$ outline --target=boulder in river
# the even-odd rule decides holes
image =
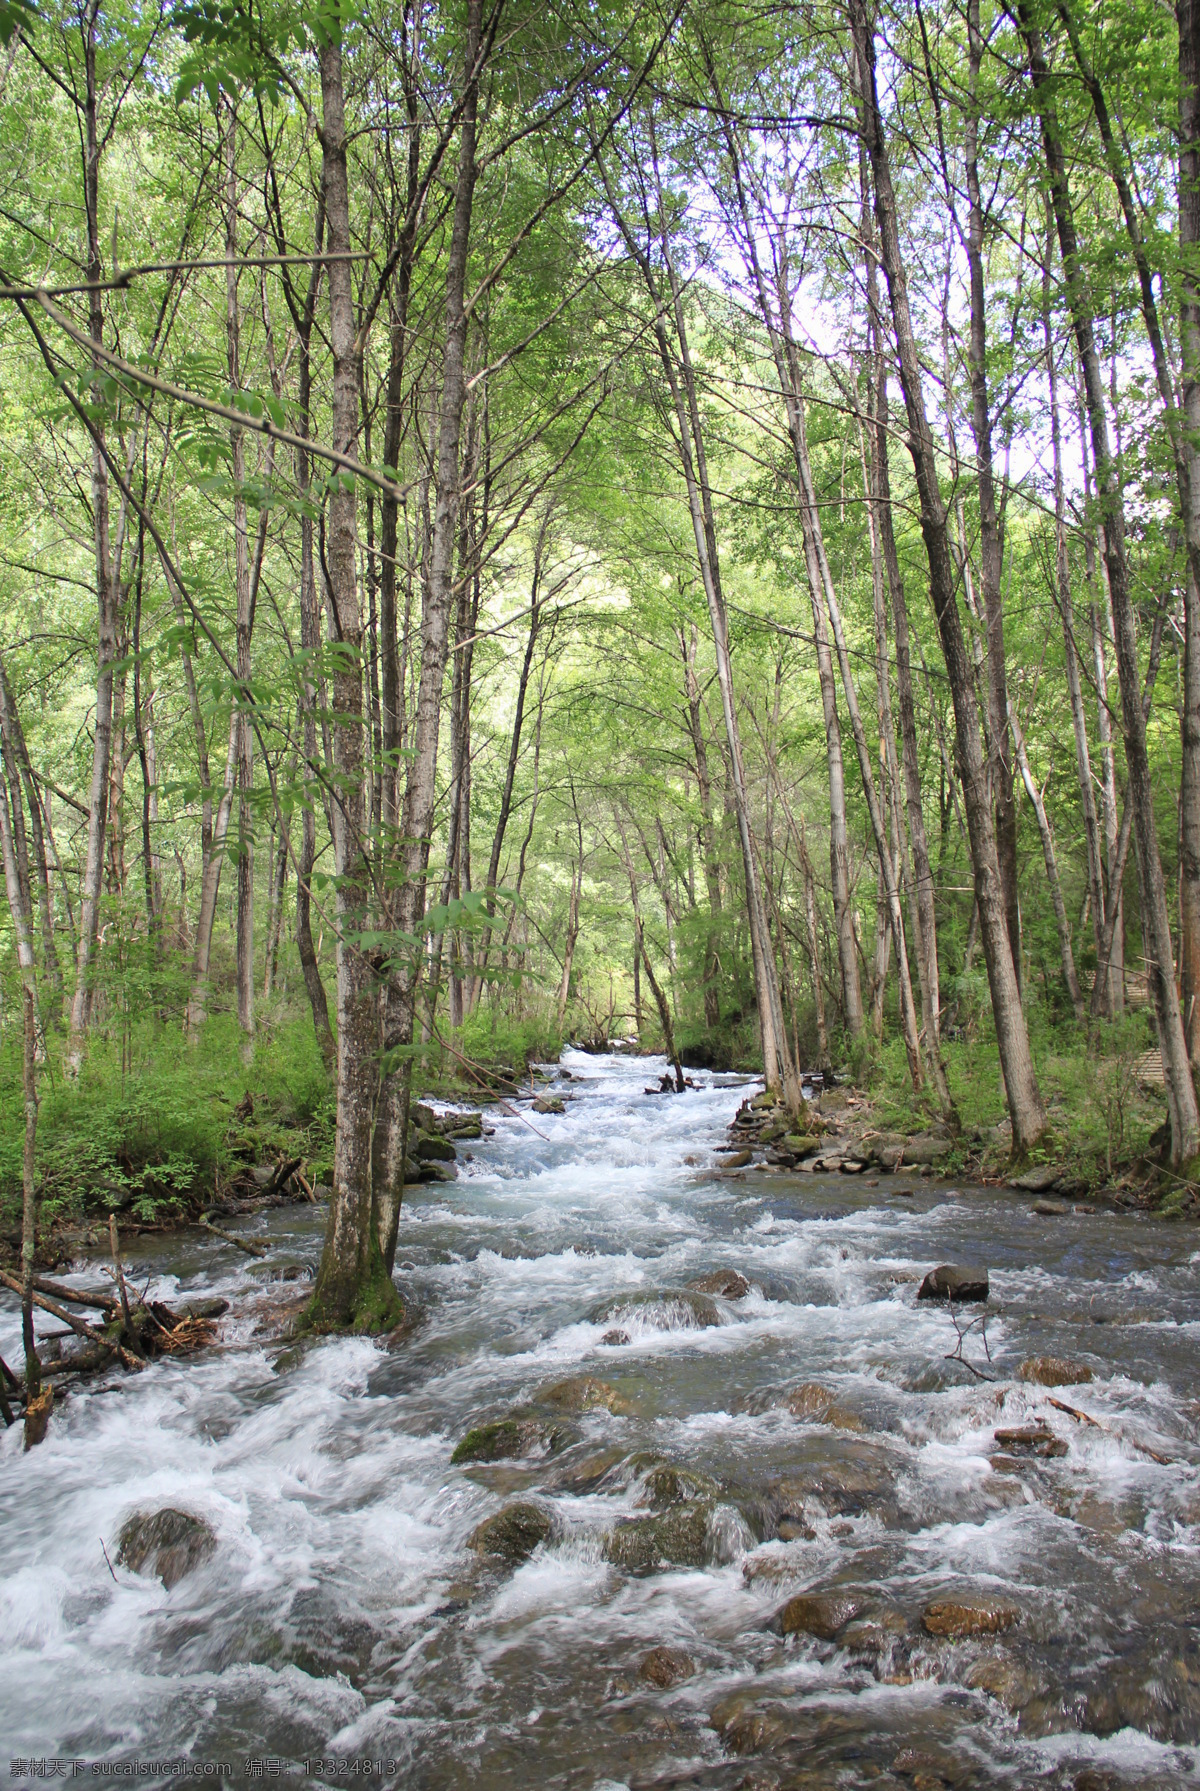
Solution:
[[[572,1439],[564,1428],[530,1413],[518,1413],[470,1429],[459,1442],[451,1457],[452,1463],[482,1463],[554,1453]]]
[[[1093,1371],[1085,1364],[1049,1355],[1043,1355],[1024,1359],[1018,1371],[1020,1380],[1045,1387],[1054,1387],[1089,1383],[1094,1379]]]
[[[536,1397],[540,1402],[578,1413],[596,1409],[603,1409],[615,1414],[628,1414],[633,1408],[615,1386],[605,1380],[586,1375],[577,1375],[538,1389]]]
[[[982,1691],[1002,1705],[1012,1715],[1017,1715],[1042,1693],[1039,1683],[1027,1669],[1005,1652],[993,1652],[982,1656],[972,1664],[963,1680],[969,1689]]]
[[[168,1590],[211,1557],[216,1547],[216,1534],[208,1523],[190,1513],[167,1506],[153,1513],[136,1513],[127,1520],[119,1533],[117,1562],[136,1573],[157,1575]]]
[[[838,1589],[822,1592],[806,1592],[789,1599],[776,1614],[775,1620],[783,1636],[803,1634],[830,1642],[868,1607],[869,1599],[862,1593],[851,1590]]]
[[[744,1522],[733,1509],[706,1499],[682,1501],[658,1515],[623,1520],[604,1536],[604,1557],[615,1565],[639,1574],[667,1566],[699,1568],[733,1558],[749,1538]]]
[[[705,1294],[719,1296],[731,1301],[741,1300],[750,1292],[751,1285],[747,1278],[734,1268],[715,1269],[687,1281],[687,1288]]]
[[[619,1328],[612,1328],[604,1333],[599,1341],[602,1346],[611,1347],[620,1347],[628,1345],[631,1340],[627,1332]]]
[[[419,1164],[418,1180],[422,1182],[454,1182],[457,1178],[457,1169],[455,1164],[447,1161],[425,1160]]]
[[[804,1521],[806,1507],[813,1506],[829,1516],[856,1516],[871,1512],[885,1516],[894,1512],[894,1489],[900,1463],[894,1453],[867,1442],[848,1437],[820,1438],[820,1454],[805,1462],[795,1463],[785,1475],[768,1483],[764,1495],[778,1522],[786,1518]]]
[[[955,1303],[985,1303],[989,1296],[988,1271],[982,1268],[953,1265],[940,1265],[927,1273],[920,1285],[917,1298],[922,1301],[931,1300]]]
[[[666,1461],[657,1461],[642,1476],[642,1501],[656,1511],[665,1510],[674,1505],[699,1498],[714,1499],[720,1495],[721,1488],[708,1476]]]
[[[949,1639],[963,1639],[1001,1633],[1021,1622],[1021,1612],[1016,1607],[1001,1600],[986,1598],[933,1600],[925,1609],[922,1616],[922,1624],[928,1635]]]
[[[748,1149],[741,1149],[723,1154],[722,1168],[732,1170],[748,1166],[753,1158],[753,1152]]]
[[[931,1136],[919,1136],[908,1138],[902,1148],[903,1162],[909,1166],[931,1167],[941,1162],[951,1154],[954,1147],[951,1141]]]
[[[452,1162],[457,1158],[454,1145],[447,1139],[439,1135],[422,1132],[418,1132],[414,1139],[410,1139],[410,1151],[422,1163],[433,1161]]]
[[[644,1325],[655,1330],[681,1330],[713,1327],[721,1323],[720,1315],[711,1297],[692,1288],[663,1288],[632,1291],[612,1297],[591,1310],[591,1322],[604,1324],[614,1320],[638,1320]]]
[[[468,1539],[467,1546],[479,1554],[496,1556],[515,1564],[526,1560],[553,1533],[553,1519],[543,1507],[528,1501],[519,1501],[507,1506],[477,1526]]]
[[[848,1431],[863,1431],[864,1425],[856,1415],[838,1404],[832,1391],[820,1383],[806,1382],[789,1390],[784,1396],[783,1404],[792,1415],[812,1422],[825,1424]]]
[[[667,1689],[694,1674],[696,1670],[694,1659],[683,1650],[660,1645],[648,1651],[640,1660],[638,1670],[640,1677],[660,1689]]]
[[[565,1104],[561,1097],[554,1095],[543,1095],[536,1098],[532,1104],[532,1112],[541,1115],[561,1115],[565,1113]]]

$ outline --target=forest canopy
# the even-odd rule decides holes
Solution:
[[[0,3],[0,839],[5,911],[0,1196],[22,1210],[28,1278],[38,1206],[184,1208],[219,1173],[226,1107],[251,1088],[326,1157],[330,1219],[308,1318],[315,1327],[385,1328],[408,1157],[411,1101],[427,1083],[634,1031],[674,1063],[757,1067],[801,1127],[803,1074],[821,1068],[887,1084],[896,1100],[957,1138],[1001,1123],[1004,1153],[1022,1162],[1092,1116],[1111,1170],[1126,1139],[1135,1064],[1152,1052],[1157,1147],[1177,1186],[1200,1154],[1200,8],[1096,0]]]

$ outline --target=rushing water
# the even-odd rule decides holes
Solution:
[[[565,1116],[497,1115],[455,1183],[414,1189],[402,1219],[396,1278],[425,1316],[410,1340],[388,1351],[362,1339],[289,1347],[254,1328],[271,1297],[258,1265],[214,1240],[158,1240],[134,1262],[164,1293],[217,1291],[235,1303],[218,1348],[72,1395],[28,1457],[15,1427],[0,1442],[0,1723],[5,1757],[88,1761],[88,1777],[148,1781],[155,1761],[232,1762],[234,1777],[510,1791],[530,1788],[1013,1785],[1177,1787],[1200,1773],[1200,1458],[1196,1380],[1200,1253],[1193,1228],[1119,1214],[1037,1216],[1026,1197],[899,1179],[717,1173],[713,1149],[747,1088],[736,1078],[707,1077],[683,1098],[644,1095],[661,1063],[568,1053]],[[608,1563],[603,1537],[645,1507],[644,1452],[719,1481],[704,1563],[636,1574]],[[449,1460],[467,1427],[529,1402],[547,1383],[585,1372],[615,1383],[629,1409],[571,1418],[579,1440],[547,1458],[467,1468]],[[196,1513],[216,1530],[217,1552],[171,1590],[107,1562],[125,1518],[166,1505]],[[795,1591],[865,1587],[893,1613],[883,1653],[779,1634],[771,1617]],[[958,1343],[947,1309],[916,1303],[916,1280],[932,1264],[981,1261],[991,1271],[990,1366],[977,1330],[962,1348],[988,1381],[945,1359]],[[522,1566],[500,1569],[465,1548],[473,1528],[515,1495],[553,1512],[555,1532]],[[728,1265],[752,1281],[747,1298],[716,1302],[720,1324],[685,1328],[686,1308],[615,1302]],[[937,1640],[920,1629],[931,1599],[996,1599],[1021,1611],[1018,1625],[996,1639]],[[1045,1352],[1086,1362],[1095,1380],[1052,1394],[1100,1422],[1078,1422],[1014,1376],[1021,1358]],[[316,1265],[322,1215],[300,1206],[237,1222],[285,1243],[273,1260]],[[1067,1452],[993,1467],[994,1429],[1045,1418]],[[781,1388],[811,1379],[831,1388],[852,1429],[804,1420],[771,1401]],[[658,1644],[684,1650],[696,1671],[666,1690],[639,1678],[638,1661]],[[0,1352],[19,1355],[14,1303],[5,1296]]]

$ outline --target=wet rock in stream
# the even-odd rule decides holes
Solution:
[[[117,1562],[138,1574],[156,1575],[168,1590],[210,1558],[216,1550],[216,1534],[206,1521],[187,1512],[167,1507],[153,1513],[136,1513],[124,1522],[118,1538]]]
[[[1094,1378],[1092,1369],[1085,1364],[1046,1354],[1025,1359],[1019,1366],[1018,1377],[1021,1381],[1045,1387],[1055,1387],[1090,1383]]]
[[[752,1541],[745,1521],[735,1508],[705,1499],[680,1501],[658,1515],[623,1520],[605,1535],[603,1545],[604,1557],[614,1565],[634,1573],[647,1573],[666,1566],[699,1568],[731,1561]]]
[[[691,1287],[637,1290],[615,1296],[594,1306],[589,1314],[589,1322],[608,1325],[613,1321],[636,1322],[655,1330],[669,1331],[717,1327],[722,1321],[712,1296]]]
[[[989,1296],[989,1282],[987,1269],[952,1265],[940,1265],[927,1273],[918,1290],[918,1301],[945,1301],[953,1303],[985,1303]]]
[[[974,1598],[936,1600],[927,1605],[922,1615],[922,1625],[927,1634],[938,1638],[959,1639],[996,1635],[1013,1627],[1021,1621],[1020,1609],[1000,1599]]]
[[[468,1539],[467,1546],[481,1555],[497,1557],[514,1564],[524,1561],[553,1534],[554,1527],[553,1518],[544,1508],[531,1502],[512,1503],[478,1525]]]
[[[1049,1459],[1066,1455],[1068,1451],[1068,1442],[1057,1436],[1046,1424],[1036,1423],[1031,1425],[1009,1428],[1001,1428],[994,1431],[994,1441],[1010,1456]]]
[[[692,1657],[682,1650],[660,1645],[650,1650],[641,1658],[638,1668],[639,1677],[660,1689],[667,1689],[696,1673],[696,1665]]]
[[[742,1300],[750,1291],[750,1281],[737,1270],[728,1268],[714,1270],[688,1280],[687,1289],[703,1294],[719,1296],[731,1301]]]
[[[836,1590],[800,1594],[787,1601],[776,1614],[775,1620],[783,1636],[810,1635],[824,1641],[833,1641],[843,1629],[861,1615],[871,1602],[869,1595],[860,1591]]]
[[[451,1455],[452,1464],[493,1462],[556,1453],[576,1438],[569,1428],[531,1413],[513,1413],[508,1417],[473,1427],[462,1438]]]
[[[617,1414],[627,1414],[633,1409],[629,1401],[610,1382],[587,1375],[577,1375],[538,1389],[536,1396],[538,1401],[575,1413],[601,1409]]]

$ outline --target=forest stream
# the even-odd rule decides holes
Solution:
[[[92,1782],[164,1782],[148,1761],[229,1762],[229,1777],[487,1791],[683,1786],[1183,1786],[1200,1771],[1200,1410],[1196,1398],[1200,1255],[1193,1226],[1104,1210],[1048,1216],[1015,1191],[952,1189],[931,1179],[719,1172],[727,1124],[754,1084],[704,1072],[684,1097],[647,1095],[662,1061],[565,1052],[564,1115],[496,1110],[455,1182],[410,1189],[401,1224],[396,1280],[423,1315],[412,1335],[387,1347],[352,1338],[294,1346],[260,1331],[266,1276],[316,1267],[325,1212],[300,1205],[231,1222],[279,1245],[262,1265],[198,1233],[140,1241],[126,1267],[163,1298],[213,1292],[232,1302],[217,1345],[190,1361],[163,1360],[70,1397],[40,1448],[23,1457],[18,1426],[0,1444],[0,1734],[31,1783],[43,1759],[113,1763]],[[204,1520],[216,1545],[169,1589],[119,1562],[117,1537],[129,1517],[168,1506]],[[919,1279],[939,1263],[982,1265],[991,1275],[987,1308],[917,1303]],[[493,1461],[450,1460],[467,1432],[516,1411],[526,1454]],[[490,1553],[466,1545],[484,1521],[517,1502],[535,1507],[535,1534]],[[1061,1357],[1085,1379],[1045,1386],[1018,1377],[1021,1362]],[[0,1352],[20,1358],[17,1301],[4,1295]],[[727,1269],[730,1295],[687,1286]],[[77,1286],[102,1283],[101,1269],[78,1264]]]

